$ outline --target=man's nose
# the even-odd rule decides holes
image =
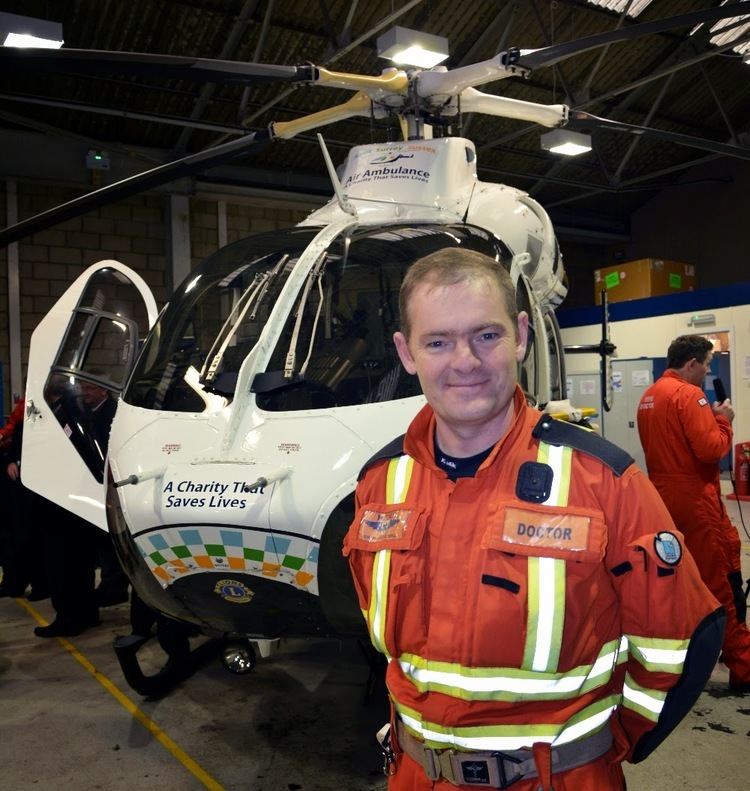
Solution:
[[[456,345],[454,355],[454,366],[460,370],[465,370],[470,371],[481,365],[481,361],[472,345],[469,341],[459,340]]]

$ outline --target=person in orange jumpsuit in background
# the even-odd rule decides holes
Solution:
[[[719,461],[732,447],[731,422],[735,414],[728,398],[722,403],[709,404],[701,388],[713,356],[713,344],[703,336],[679,336],[670,344],[667,356],[667,371],[642,395],[637,414],[638,427],[649,476],[665,503],[676,525],[684,533],[686,545],[695,559],[703,580],[728,613],[723,649],[723,660],[730,671],[730,688],[740,692],[750,692],[750,631],[745,623],[746,607],[741,578],[739,534],[728,517],[721,498]]]
[[[356,491],[356,514],[343,543],[374,646],[389,659],[386,677],[392,712],[391,724],[380,733],[391,791],[504,788],[512,784],[515,791],[606,791],[625,788],[621,762],[643,760],[689,711],[715,664],[723,633],[724,612],[704,584],[654,487],[625,453],[588,430],[551,418],[530,407],[517,383],[517,367],[525,353],[529,318],[517,310],[513,283],[501,263],[475,252],[450,247],[417,261],[405,276],[400,295],[401,331],[393,337],[404,369],[418,376],[427,401],[406,432],[367,463]]]

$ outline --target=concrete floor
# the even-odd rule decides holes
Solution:
[[[161,701],[145,701],[126,686],[111,647],[113,636],[129,632],[126,604],[103,610],[103,625],[69,641],[34,637],[32,627],[53,617],[49,600],[31,605],[24,600],[0,599],[0,788],[21,791],[34,788],[121,791],[157,786],[160,791],[189,791],[203,788],[233,791],[381,791],[386,787],[373,734],[387,717],[383,695],[364,703],[368,670],[357,645],[335,641],[285,641],[247,677],[231,676],[213,661]],[[747,788],[750,727],[750,695],[740,696],[728,693],[726,668],[718,665],[704,693],[675,733],[644,763],[626,768],[630,791],[701,790],[743,791]],[[750,542],[741,529],[745,575],[750,575]],[[742,508],[750,530],[750,503]],[[736,514],[736,504],[728,503],[730,513]]]

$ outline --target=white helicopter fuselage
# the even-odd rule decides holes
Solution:
[[[477,181],[474,145],[461,137],[359,146],[351,151],[340,179],[339,197],[310,215],[300,226],[318,230],[290,270],[258,338],[240,366],[232,399],[199,385],[196,369],[184,375],[201,399],[200,412],[145,408],[120,398],[109,435],[108,467],[98,504],[93,497],[67,498],[66,506],[103,528],[107,495],[107,521],[124,565],[141,597],[157,609],[215,633],[240,633],[269,638],[286,632],[325,631],[318,616],[308,614],[309,598],[348,583],[323,577],[345,574],[339,546],[359,470],[374,453],[402,433],[424,402],[422,395],[318,408],[270,411],[259,406],[253,383],[266,369],[284,327],[300,306],[300,294],[311,285],[315,269],[333,241],[354,229],[413,226],[475,226],[477,233],[502,240],[512,257],[507,261],[514,281],[527,291],[529,309],[544,341],[537,344],[535,366],[537,397],[549,401],[550,376],[544,314],[560,302],[565,292],[555,238],[547,215],[535,201],[516,189]],[[29,484],[50,498],[53,460],[40,457],[38,441]],[[44,405],[43,388],[48,370],[30,377],[30,394],[38,405]],[[323,609],[336,630],[343,628],[324,603]],[[259,611],[252,619],[240,615],[251,610],[253,599]],[[326,550],[326,529],[337,520],[330,532]],[[321,550],[329,559],[321,565]]]

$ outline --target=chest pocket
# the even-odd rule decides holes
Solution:
[[[601,566],[606,546],[606,528],[600,510],[568,507],[573,448],[540,443],[537,461],[549,466],[553,473],[551,491],[546,501],[537,504],[514,499],[497,505],[491,510],[481,546],[488,552],[502,552],[526,561],[526,619],[525,638],[521,668],[541,672],[557,672],[563,641],[567,602],[591,601],[596,592],[592,582]]]

